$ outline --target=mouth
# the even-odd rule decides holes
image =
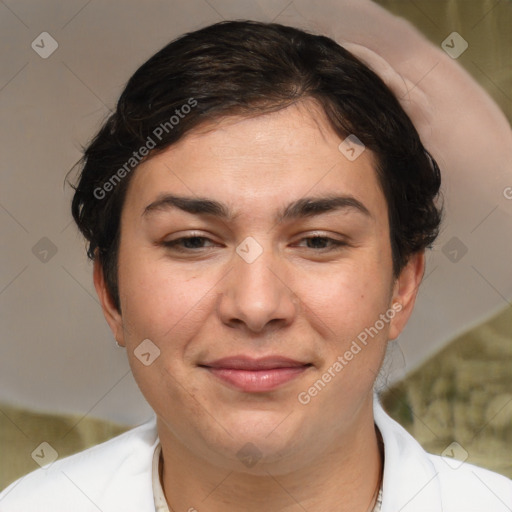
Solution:
[[[273,390],[296,378],[305,372],[308,368],[314,366],[310,363],[305,363],[288,358],[279,356],[274,356],[256,359],[245,356],[236,356],[221,359],[199,365],[199,367],[205,368],[210,374],[224,383],[236,388],[245,392],[263,392]]]

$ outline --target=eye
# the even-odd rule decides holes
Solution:
[[[187,237],[181,237],[177,239],[173,240],[167,241],[162,242],[162,245],[177,251],[183,251],[181,252],[192,250],[202,249],[207,248],[202,245],[206,242],[212,242],[209,238],[201,236],[191,236]]]
[[[177,252],[199,252],[199,250],[211,248],[218,244],[207,237],[196,235],[191,235],[193,236],[182,237],[172,240],[162,242],[161,245]],[[299,240],[296,246],[301,246],[307,249],[312,249],[319,252],[327,252],[348,245],[346,242],[325,236],[316,235],[309,237],[305,237]],[[304,241],[307,246],[302,245]]]
[[[330,237],[316,235],[316,236],[301,238],[300,242],[306,241],[307,245],[306,248],[319,250],[322,251],[326,251],[333,250],[340,247],[348,245],[347,243],[340,240],[337,240]]]

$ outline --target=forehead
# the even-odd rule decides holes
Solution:
[[[303,196],[322,195],[337,193],[351,195],[366,203],[377,217],[386,213],[387,208],[375,172],[376,160],[372,152],[366,149],[352,162],[339,147],[344,138],[336,134],[320,106],[314,101],[296,103],[279,111],[252,117],[227,117],[203,124],[188,133],[175,144],[139,165],[132,178],[125,203],[128,208],[142,209],[163,193],[178,193],[189,196],[211,197],[233,206],[233,210],[263,208],[268,212],[271,205],[281,205]]]

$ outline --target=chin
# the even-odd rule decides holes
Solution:
[[[297,447],[287,444],[272,442],[267,439],[263,440],[259,439],[239,438],[234,437],[238,440],[229,447],[225,447],[227,452],[223,449],[219,455],[225,462],[220,464],[220,459],[214,462],[218,465],[222,466],[231,471],[261,476],[287,474],[297,470],[304,461],[304,457],[300,456],[297,451]]]
[[[261,414],[245,416],[239,423],[222,424],[231,435],[231,436],[223,431],[222,442],[219,447],[219,437],[209,439],[211,450],[215,452],[227,462],[222,465],[231,470],[257,475],[279,474],[291,472],[304,462],[304,447],[298,440],[304,439],[296,425],[287,424],[285,429],[283,420],[287,414],[275,414],[265,417]]]

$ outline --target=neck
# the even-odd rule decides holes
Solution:
[[[373,413],[370,406],[370,411],[362,411],[360,421],[356,422],[349,431],[342,432],[337,442],[328,453],[319,454],[317,458],[303,465],[295,464],[293,471],[283,472],[272,471],[273,467],[269,464],[261,474],[238,472],[220,464],[216,465],[194,454],[159,423],[159,432],[162,445],[163,467],[163,487],[170,509],[175,511],[228,512],[234,511],[259,512],[262,508],[269,512],[294,512],[299,509],[311,511],[322,510],[335,510],[341,512],[368,512],[373,510],[382,478],[383,462],[378,436],[373,421]]]

